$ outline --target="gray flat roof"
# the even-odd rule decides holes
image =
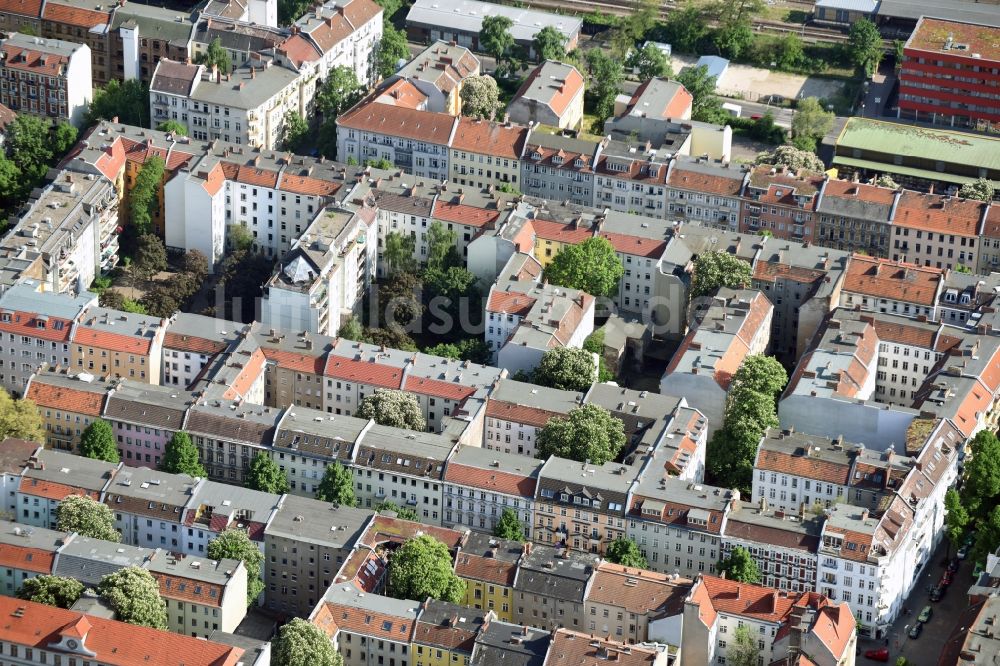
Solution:
[[[43,463],[43,468],[30,468],[24,472],[26,478],[35,478],[90,490],[103,490],[112,470],[118,469],[118,465],[50,449],[44,449],[38,452],[38,460]]]
[[[265,529],[265,535],[289,538],[308,543],[339,548],[350,548],[358,539],[374,515],[374,511],[344,506],[335,507],[331,503],[294,495],[285,495],[278,510]]]
[[[97,295],[91,292],[84,292],[78,296],[73,296],[68,294],[37,291],[38,283],[33,280],[24,280],[8,288],[0,298],[0,309],[21,311],[72,320],[77,317],[82,310],[95,303]]]
[[[583,19],[527,9],[471,0],[461,0],[445,3],[438,0],[416,0],[409,11],[406,20],[408,24],[419,24],[429,26],[449,28],[471,33],[479,33],[484,16],[503,15],[511,19],[513,25],[510,31],[516,41],[529,41],[545,27],[553,27],[569,39],[578,35],[582,27]]]
[[[881,0],[877,13],[878,17],[911,19],[916,20],[923,16],[968,22],[985,25],[1000,26],[1000,11],[995,4],[982,4],[960,0],[936,0],[932,3],[928,3],[922,0]]]

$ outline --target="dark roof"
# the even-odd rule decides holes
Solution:
[[[525,591],[557,599],[582,603],[584,599],[587,583],[600,559],[596,555],[542,546],[533,545],[531,551],[523,559],[514,583],[514,590]]]
[[[110,419],[116,419],[177,432],[182,428],[186,409],[156,404],[152,402],[139,402],[112,394],[109,398],[103,415]]]
[[[227,441],[238,441],[258,444],[266,446],[271,443],[275,430],[275,425],[252,420],[200,411],[196,407],[191,409],[186,429],[192,432],[208,435],[213,435]]]
[[[189,96],[200,78],[201,66],[161,59],[157,66],[150,84],[150,89],[155,91],[179,95]]]
[[[37,443],[15,438],[8,438],[0,442],[0,473],[20,474],[27,465],[28,460],[37,449],[43,445]]]
[[[487,625],[479,634],[471,662],[472,666],[543,666],[551,639],[551,632],[494,620]]]

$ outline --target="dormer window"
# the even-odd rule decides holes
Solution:
[[[540,160],[542,156],[540,152],[536,150],[532,152],[531,156],[533,160]]]
[[[569,501],[569,497],[568,494],[564,493],[561,493],[560,496],[560,500],[566,502],[564,501]]]
[[[578,157],[574,161],[574,166],[577,168],[583,168],[585,164],[584,163],[583,159],[582,159]]]
[[[960,298],[960,303],[968,305],[971,301],[971,299],[968,293],[963,293]]]
[[[557,165],[561,165],[564,161],[562,156],[558,154],[557,154],[552,157],[552,163]]]

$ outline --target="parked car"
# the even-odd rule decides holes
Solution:
[[[923,625],[919,622],[913,624],[910,628],[908,632],[908,636],[912,639],[918,639],[921,633]]]
[[[930,593],[930,601],[935,602],[940,601],[944,595],[945,588],[939,587],[934,587]]]
[[[957,557],[952,559],[951,559],[948,565],[947,569],[950,573],[954,575],[958,570],[960,565],[960,561]]]
[[[948,587],[952,582],[952,577],[949,572],[945,572],[942,577],[939,583],[939,587]]]
[[[933,611],[931,606],[925,606],[921,611],[916,620],[920,623],[927,623],[932,618]]]
[[[863,654],[867,659],[880,662],[889,662],[889,650],[886,648],[879,648],[868,650]]]
[[[968,557],[969,545],[962,545],[957,552],[957,558],[960,560],[964,560]]]

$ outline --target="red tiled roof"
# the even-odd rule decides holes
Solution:
[[[45,328],[39,328],[38,324],[42,321],[38,314],[18,311],[10,311],[10,321],[4,321],[0,317],[0,331],[18,336],[26,336],[38,339],[57,342],[65,342],[69,340],[71,335],[73,322],[70,320],[52,317],[44,317]]]
[[[587,602],[604,604],[623,608],[629,612],[641,615],[654,614],[658,617],[664,615],[673,615],[683,610],[683,601],[691,586],[692,580],[683,578],[675,579],[669,574],[627,567],[604,561],[597,566],[592,583],[588,587]]]
[[[833,197],[864,201],[864,202],[889,206],[894,202],[896,193],[894,189],[850,181],[831,179],[826,184],[823,194],[824,198]]]
[[[442,542],[451,550],[458,548],[465,540],[465,533],[455,530],[401,519],[381,514],[377,514],[360,540],[362,544],[372,547],[385,543],[401,543],[420,534],[426,534]]]
[[[377,103],[401,106],[407,108],[416,109],[425,104],[427,100],[427,96],[408,80],[404,79],[399,79],[387,87],[381,89],[378,94],[374,99]]]
[[[495,290],[490,293],[486,311],[517,315],[515,316],[523,317],[527,315],[536,302],[535,298],[519,292],[511,292]]]
[[[892,224],[895,226],[952,235],[977,236],[980,222],[984,213],[983,208],[985,204],[979,201],[939,195],[920,193],[907,190],[901,195]]]
[[[847,485],[850,480],[851,465],[848,461],[842,464],[833,461],[820,459],[807,455],[795,455],[782,451],[771,450],[761,447],[755,467],[760,470],[780,472],[790,475],[841,485]]]
[[[936,303],[938,290],[943,280],[943,272],[939,269],[855,254],[851,256],[846,273],[843,290],[877,298],[892,299],[922,305],[932,306]]]
[[[491,418],[529,425],[540,428],[545,426],[550,418],[565,415],[547,411],[533,406],[517,404],[490,398],[488,402],[486,416]]]
[[[278,51],[284,54],[295,67],[299,67],[305,62],[312,62],[318,60],[322,55],[318,49],[308,40],[300,34],[294,34],[289,37],[277,47]]]
[[[528,132],[528,128],[521,126],[508,126],[503,123],[460,117],[451,145],[451,149],[476,153],[487,153],[497,157],[513,159],[520,159]]]
[[[657,499],[656,501],[665,504],[660,517],[651,519],[664,524],[686,526],[688,513],[693,507],[688,505],[669,501],[663,502]],[[705,511],[709,516],[708,522],[701,529],[710,533],[720,534],[722,529],[723,512],[715,509],[698,509]],[[637,495],[634,499],[632,508],[630,512],[634,515],[641,515],[650,520],[650,514],[641,512],[642,505],[646,498]]]
[[[360,361],[336,355],[331,353],[328,357],[324,371],[325,376],[383,388],[400,389],[402,382],[402,368],[372,362]]]
[[[45,4],[42,14],[42,18],[48,21],[66,24],[88,29],[104,24],[111,24],[109,11],[99,11],[64,5],[56,4],[50,1]]]
[[[244,364],[236,378],[232,381],[229,387],[224,393],[224,399],[235,399],[245,396],[261,374],[266,360],[265,354],[258,348],[253,350],[250,357]]]
[[[475,393],[475,389],[456,382],[450,382],[441,380],[412,376],[408,376],[405,381],[404,390],[424,395],[429,395],[447,400],[460,401],[465,399]]]
[[[0,0],[0,12],[7,14],[15,14],[23,16],[39,17],[41,12],[42,0]]]
[[[309,373],[317,375],[322,375],[326,361],[325,354],[314,356],[308,356],[298,353],[267,348],[263,348],[263,354],[268,361],[276,364],[280,367],[304,373]]]
[[[8,43],[0,47],[4,57],[4,68],[33,73],[44,76],[57,76],[65,73],[64,68],[69,62],[69,57],[55,54],[40,50],[23,48]]]
[[[244,165],[238,165],[234,180],[241,183],[274,189],[276,187],[278,179],[278,172]]]
[[[662,256],[667,244],[666,240],[659,240],[623,234],[602,231],[598,235],[608,240],[617,252],[635,256],[658,259]]]
[[[535,218],[532,223],[535,233],[541,239],[561,242],[574,245],[581,243],[594,235],[589,227],[582,225],[575,226],[571,223],[564,223]]]
[[[447,114],[418,110],[378,103],[369,98],[338,117],[337,124],[343,127],[445,146],[449,143],[453,129],[458,119]]]
[[[465,579],[487,582],[508,587],[513,586],[518,566],[516,561],[504,561],[493,557],[489,558],[469,553],[460,553],[457,559],[455,570],[457,575]]]
[[[777,262],[770,262],[761,260],[756,262],[754,266],[753,279],[769,282],[773,282],[780,278],[798,282],[802,284],[811,284],[826,277],[826,273],[820,270],[805,268]]]
[[[0,547],[0,567],[5,567],[42,574],[51,574],[55,555],[53,551],[30,547],[25,547],[17,545],[6,544]]]
[[[151,349],[152,343],[151,338],[133,336],[93,329],[81,324],[77,329],[72,342],[79,345],[98,348],[123,353],[148,355]]]
[[[779,623],[785,618],[795,603],[795,599],[775,589],[735,581],[713,576],[703,576],[700,585],[704,586],[709,601],[716,612],[751,618],[760,622]]]
[[[559,627],[554,633],[551,645],[545,656],[544,666],[603,666],[609,662],[622,666],[652,666],[658,661],[660,654],[656,649],[612,640],[608,638],[596,637],[592,634],[582,633]]]
[[[412,618],[396,616],[371,610],[328,602],[324,604],[327,609],[334,624],[340,630],[369,637],[405,643],[410,643],[414,632],[415,623]]]
[[[82,658],[110,666],[235,666],[243,655],[243,649],[188,636],[115,621],[29,601],[3,596],[0,600],[0,614],[6,619],[0,627],[0,641],[47,651],[66,636],[82,640],[83,646],[94,655]]]
[[[552,95],[547,104],[557,116],[562,116],[566,111],[569,105],[576,97],[583,88],[584,84],[582,76],[573,66],[566,76],[565,81],[561,82],[559,90],[556,94]],[[530,73],[515,95],[514,100],[523,96],[540,75],[545,63],[542,63]]]
[[[296,175],[291,175],[286,173],[282,177],[279,186],[280,190],[298,194],[314,196],[332,196],[338,192],[341,188],[340,184],[325,180],[308,176]]]
[[[209,583],[169,574],[162,572],[151,572],[158,584],[161,597],[195,603],[202,605],[220,607],[225,589],[223,585]],[[215,593],[213,597],[212,593],[213,589]]]
[[[435,202],[432,214],[434,219],[480,228],[486,227],[493,224],[499,219],[501,212],[495,209],[490,209],[464,204],[444,201],[439,199]]]
[[[484,469],[453,463],[448,463],[443,480],[460,484],[467,487],[501,493],[508,495],[530,498],[534,497],[536,486],[536,479],[528,476],[506,472],[490,468]]]
[[[734,173],[732,178],[686,170],[682,162],[676,165],[670,174],[666,184],[670,187],[684,189],[709,194],[736,197],[740,196],[743,185],[744,175],[740,173]]]
[[[95,491],[86,491],[82,489],[59,483],[31,477],[22,477],[20,481],[18,491],[24,494],[60,501],[71,495],[85,495],[90,497],[96,501],[99,499],[99,493]]]
[[[101,415],[105,397],[103,393],[49,384],[45,384],[45,375],[36,375],[31,382],[26,397],[34,402],[37,406],[57,409],[61,411],[98,417]]]
[[[225,350],[226,346],[224,342],[196,336],[167,332],[165,335],[163,348],[207,355],[212,355]]]

